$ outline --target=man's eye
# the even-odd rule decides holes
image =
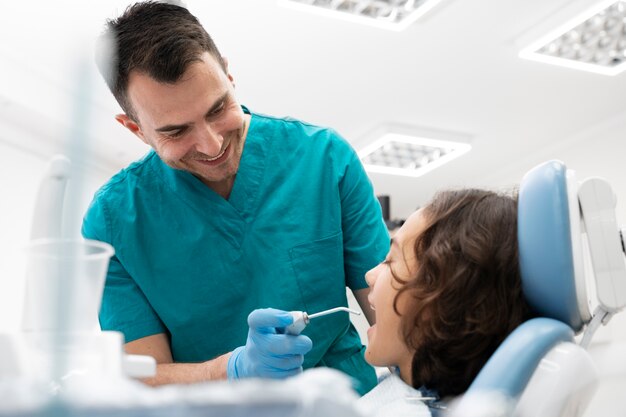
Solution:
[[[182,129],[178,130],[164,133],[169,137],[176,138],[182,136],[185,131],[184,129]]]
[[[211,112],[209,116],[215,116],[219,114],[224,110],[225,106],[224,102],[222,102],[220,106]]]

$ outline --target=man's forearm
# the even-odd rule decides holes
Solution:
[[[231,352],[211,360],[199,363],[165,363],[157,364],[157,371],[156,376],[149,378],[141,379],[147,384],[153,386],[168,384],[186,384],[214,380],[223,380],[227,378],[227,365]]]

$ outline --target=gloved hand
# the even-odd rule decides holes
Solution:
[[[302,335],[281,334],[283,328],[293,323],[293,316],[288,312],[275,309],[256,309],[248,317],[249,332],[246,345],[235,349],[229,359],[227,367],[227,374],[229,379],[236,379],[248,377],[277,378],[283,378],[297,374],[301,372],[305,354],[311,350],[312,342],[309,337]]]

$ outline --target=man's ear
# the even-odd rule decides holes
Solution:
[[[140,126],[125,114],[119,114],[115,116],[116,120],[145,143],[148,144],[148,143],[141,130]]]
[[[221,59],[223,63],[224,67],[224,70],[229,80],[233,86],[234,88],[235,86],[234,79],[230,72],[228,70],[228,60],[226,57],[222,56]]]

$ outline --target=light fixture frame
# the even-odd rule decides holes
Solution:
[[[428,0],[421,6],[399,22],[388,22],[369,17],[351,14],[350,13],[302,3],[294,0],[277,0],[278,5],[300,11],[307,12],[321,16],[333,18],[354,23],[357,23],[393,31],[403,31],[441,2],[443,0]]]
[[[457,134],[430,129],[409,127],[401,125],[392,125],[386,125],[376,130],[369,136],[377,138],[356,152],[362,161],[364,167],[367,172],[403,176],[416,178],[420,177],[445,164],[465,154],[470,151],[472,147],[469,143],[469,135]],[[386,167],[379,165],[367,164],[362,160],[389,142],[396,142],[409,143],[417,145],[451,149],[451,151],[442,156],[438,159],[418,168],[412,169],[393,167]]]
[[[538,53],[541,48],[559,38],[588,19],[612,5],[623,0],[604,0],[578,13],[573,17],[537,38],[519,51],[519,57],[525,59],[573,69],[585,71],[602,75],[613,76],[618,74],[626,70],[626,60],[618,65],[612,67],[608,67],[597,64],[582,62],[570,59]]]

